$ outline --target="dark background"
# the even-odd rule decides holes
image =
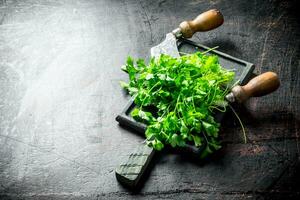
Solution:
[[[86,0],[10,1],[0,0],[0,199],[61,199],[65,198],[78,199],[129,199],[133,198],[164,199],[198,199],[246,199],[259,198],[281,199],[296,198],[299,194],[299,181],[296,177],[299,173],[300,92],[299,47],[299,13],[295,1],[192,0],[182,1],[171,0],[151,1]],[[114,171],[115,167],[124,160],[143,138],[119,127],[114,118],[123,108],[129,98],[119,87],[119,80],[127,80],[127,75],[120,70],[120,66],[125,62],[127,55],[143,58],[149,58],[149,49],[163,40],[165,33],[172,31],[182,20],[191,19],[200,13],[212,8],[219,8],[226,19],[222,27],[210,32],[196,34],[192,40],[211,47],[219,46],[219,50],[255,64],[257,73],[272,71],[278,73],[282,86],[273,94],[266,97],[252,99],[237,110],[245,126],[249,142],[243,145],[241,128],[230,112],[225,117],[222,133],[225,143],[218,156],[202,164],[198,164],[176,154],[164,153],[158,157],[152,172],[140,193],[134,196],[116,181]]]

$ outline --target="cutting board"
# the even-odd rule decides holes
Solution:
[[[235,76],[232,84],[238,81],[240,85],[246,84],[249,80],[253,72],[254,68],[253,64],[243,60],[234,57],[219,51],[215,50],[211,50],[208,54],[214,54],[218,56],[221,66],[227,69],[235,71]],[[134,99],[135,98],[131,98],[128,103],[120,114],[116,118],[120,125],[130,127],[138,133],[144,136],[145,131],[146,129],[146,125],[140,122],[135,121],[130,115],[131,111],[135,108]],[[184,39],[178,40],[178,49],[181,54],[192,53],[199,51],[203,52],[209,50],[210,48],[200,44],[198,44],[190,40]],[[188,145],[187,147],[180,149],[183,151],[193,152],[191,153],[197,154],[201,153],[201,148],[197,148],[192,145]],[[221,122],[225,113],[217,112],[215,117],[217,122]]]
[[[138,184],[151,161],[155,151],[151,148],[146,145],[147,144],[142,145],[140,144],[129,156],[128,160],[121,164],[116,170],[116,176],[119,181],[124,185],[132,188],[136,188],[139,184]],[[207,54],[214,54],[218,56],[220,64],[225,68],[231,70],[235,71],[235,77],[231,84],[238,82],[241,86],[247,83],[252,75],[254,68],[253,64],[237,58],[233,57],[229,55],[216,50],[212,50]],[[136,121],[131,117],[130,113],[135,107],[134,98],[131,98],[127,105],[126,105],[124,109],[116,118],[120,125],[130,128],[143,136],[147,128],[146,124],[141,123]],[[186,39],[180,39],[177,43],[178,49],[181,54],[185,54],[192,53],[199,51],[203,52],[209,50],[210,48]],[[186,153],[195,158],[199,158],[203,150],[206,146],[197,147],[188,144],[184,147],[175,147],[179,152]],[[215,114],[215,119],[217,122],[221,123],[224,113],[216,111]]]

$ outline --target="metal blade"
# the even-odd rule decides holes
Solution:
[[[177,46],[176,39],[176,38],[173,33],[168,33],[164,41],[158,45],[151,48],[151,56],[156,57],[157,57],[161,54],[165,54],[169,55],[173,57],[180,57]]]

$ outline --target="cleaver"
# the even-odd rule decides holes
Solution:
[[[201,14],[191,21],[185,21],[181,23],[178,28],[167,34],[165,40],[161,43],[151,48],[151,57],[158,57],[162,54],[167,54],[174,57],[179,57],[178,44],[178,40],[184,40],[192,37],[194,33],[208,31],[218,27],[224,23],[223,15],[218,10],[212,9]],[[129,188],[134,189],[138,187],[140,182],[156,151],[152,148],[141,142],[134,152],[130,154],[128,160],[118,166],[115,171],[116,177],[120,183]],[[279,80],[276,74],[272,72],[266,72],[252,79],[245,86],[238,85],[232,88],[231,92],[225,98],[231,103],[235,102],[242,103],[251,97],[257,97],[266,95],[276,90],[280,84]],[[190,146],[191,152],[202,151],[198,149],[196,151],[194,147]],[[121,124],[120,115],[116,119]],[[127,121],[128,123],[132,123],[132,121]],[[235,59],[239,62],[242,60]],[[219,55],[223,55],[221,52]]]

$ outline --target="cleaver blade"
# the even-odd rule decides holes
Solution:
[[[172,32],[167,34],[165,40],[156,46],[152,47],[150,51],[151,51],[151,56],[156,58],[163,54],[169,55],[173,57],[180,57],[177,45],[177,39],[173,33]]]

